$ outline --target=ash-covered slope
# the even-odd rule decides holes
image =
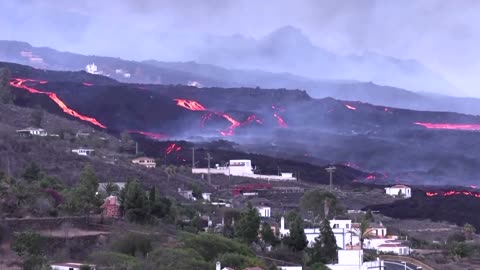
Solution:
[[[66,73],[35,70],[17,65],[1,64],[16,70],[10,84],[16,95],[16,104],[30,107],[40,105],[50,111],[116,132],[130,131],[156,138],[179,138],[194,139],[200,137],[224,137],[238,142],[245,151],[295,159],[302,157],[304,161],[319,159],[361,167],[363,171],[380,171],[386,174],[372,176],[367,180],[409,182],[428,184],[473,184],[480,165],[480,139],[476,131],[480,129],[480,117],[455,113],[425,112],[370,105],[365,103],[341,101],[330,98],[322,99],[311,98],[305,91],[293,90],[273,90],[254,88],[200,88],[177,85],[138,85],[95,81],[96,76],[89,78],[89,82],[81,82],[85,73]],[[35,76],[36,80],[30,80],[21,74],[23,69],[27,76]]]

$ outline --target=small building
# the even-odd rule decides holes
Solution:
[[[94,154],[95,150],[90,148],[80,148],[76,149],[72,149],[72,152],[78,154],[76,155],[86,156],[90,156]]]
[[[385,188],[386,194],[387,194],[394,197],[403,198],[409,198],[412,196],[411,192],[411,188],[405,185],[396,185],[394,186]]]
[[[96,266],[94,265],[85,264],[79,263],[54,263],[56,264],[51,264],[51,268],[54,270],[80,270],[81,267],[86,265],[90,266],[90,269],[92,270],[96,270]]]
[[[211,201],[211,193],[202,193],[202,198],[206,201]]]
[[[118,200],[117,196],[110,196],[105,199],[103,204],[101,208],[102,208],[102,212],[105,217],[113,218],[117,218],[120,217],[120,204]]]
[[[154,168],[156,167],[156,163],[155,159],[146,157],[140,157],[132,160],[132,163],[141,165],[148,168]]]
[[[338,256],[338,264],[331,264],[327,265],[328,268],[334,270],[347,270],[356,269],[360,270],[375,269],[384,269],[384,262],[378,259],[378,257],[376,261],[364,262],[363,259],[363,250],[359,248],[354,248],[338,250],[337,254]]]
[[[41,136],[43,137],[48,135],[48,134],[44,129],[40,128],[37,128],[29,127],[24,129],[18,130],[16,130],[16,133],[22,136]]]
[[[271,217],[271,207],[267,206],[256,206],[255,208],[257,209],[260,215],[260,217],[269,218]]]
[[[398,255],[409,255],[410,253],[410,247],[403,244],[399,242],[389,242],[391,243],[386,243],[379,245],[377,250],[381,252],[389,253],[390,252],[394,253]]]
[[[301,266],[278,266],[278,268],[277,266],[278,270],[303,270],[303,267]]]
[[[230,175],[234,176],[238,176],[249,175],[254,174],[252,165],[251,160],[231,160],[230,159],[229,164]]]
[[[90,136],[90,133],[89,132],[79,131],[78,131],[75,136],[77,138],[86,138]]]
[[[178,194],[184,198],[188,200],[195,200],[194,196],[193,195],[193,191],[191,190],[183,190],[180,188],[178,188]]]

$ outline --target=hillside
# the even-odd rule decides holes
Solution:
[[[159,84],[188,84],[203,87],[212,87],[235,88],[242,87],[275,89],[280,88],[306,90],[312,97],[319,98],[330,97],[343,100],[367,102],[375,105],[379,105],[416,110],[456,112],[470,114],[480,114],[480,100],[473,98],[459,98],[425,93],[426,89],[405,88],[405,89],[393,87],[389,84],[371,80],[367,83],[352,77],[343,80],[313,79],[284,72],[277,73],[264,71],[257,69],[246,69],[230,68],[198,62],[164,62],[153,60],[140,62],[124,60],[119,58],[96,56],[88,56],[66,52],[62,52],[49,48],[34,47],[27,43],[12,41],[0,41],[0,61],[12,62],[36,67],[42,69],[66,71],[74,71],[85,70],[87,65],[95,63],[98,69],[97,73],[106,75],[113,79],[126,83]],[[414,92],[409,90],[418,90],[423,92]]]
[[[415,111],[332,99],[316,99],[309,96],[305,91],[251,88],[200,88],[177,85],[144,85],[119,83],[103,77],[82,72],[63,72],[39,70],[24,66],[2,63],[13,71],[11,87],[16,97],[15,104],[30,107],[40,106],[50,112],[72,119],[76,119],[116,134],[131,132],[158,139],[184,139],[189,140],[226,138],[239,144],[242,151],[294,159],[319,165],[327,163],[348,164],[359,167],[363,171],[379,172],[384,176],[374,178],[375,182],[397,182],[441,185],[445,184],[470,185],[475,183],[476,168],[480,165],[480,160],[475,154],[477,145],[480,117],[455,113]],[[355,179],[362,182],[367,179]]]

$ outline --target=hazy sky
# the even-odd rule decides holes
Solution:
[[[114,56],[131,59],[185,60],[185,49],[196,42],[198,37],[205,34],[222,35],[240,34],[254,38],[258,38],[282,26],[291,25],[302,29],[316,45],[338,53],[359,53],[365,51],[372,51],[400,58],[411,58],[416,59],[441,74],[468,95],[480,96],[475,89],[480,82],[477,72],[480,67],[480,1],[474,0],[277,0],[74,0],[0,0],[0,39],[10,39],[26,41],[36,46],[49,46],[60,50]]]

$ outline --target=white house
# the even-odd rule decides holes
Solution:
[[[301,266],[278,266],[278,270],[303,270],[303,267]]]
[[[192,168],[192,174],[221,174],[229,176],[235,176],[244,177],[274,181],[292,181],[297,180],[296,177],[293,177],[293,173],[282,173],[279,175],[267,175],[255,174],[254,171],[251,160],[230,160],[227,167],[223,166],[223,167],[218,165],[214,168]]]
[[[267,218],[271,217],[271,207],[267,206],[256,206],[255,208],[257,209],[260,215],[260,217],[267,217]]]
[[[211,193],[202,193],[202,198],[206,201],[211,201]]]
[[[358,236],[352,233],[352,224],[351,220],[338,220],[334,219],[330,221],[330,225],[335,236],[337,245],[339,248],[344,249],[348,246],[355,245],[359,243]],[[314,244],[315,240],[320,234],[320,228],[305,228],[304,230],[309,246],[311,246]],[[289,229],[285,229],[285,220],[282,216],[280,227],[280,236],[283,237],[289,234]]]
[[[18,130],[16,130],[16,133],[23,136],[41,136],[43,137],[48,135],[48,134],[44,129],[40,128],[37,128],[29,127],[24,129]]]
[[[156,167],[156,163],[155,159],[146,157],[140,157],[132,160],[132,163],[141,165],[148,168],[154,168]]]
[[[392,252],[398,255],[409,255],[410,253],[410,247],[402,244],[399,242],[394,242],[392,241],[391,243],[387,243],[381,244],[379,245],[377,250],[383,252]]]
[[[387,194],[394,197],[398,197],[409,198],[412,196],[411,192],[411,188],[405,185],[396,185],[394,186],[385,188],[386,194]]]
[[[54,270],[80,270],[80,267],[84,266],[86,264],[76,263],[55,263],[57,264],[52,264],[51,267]],[[95,270],[97,266],[93,265],[89,265],[91,269],[91,270]]]
[[[94,149],[86,148],[80,148],[78,149],[72,149],[72,152],[77,154],[78,155],[84,156],[88,156],[92,155],[95,151]]]
[[[338,264],[332,264],[326,266],[332,270],[349,270],[354,269],[358,270],[377,269],[384,269],[384,262],[378,259],[378,257],[376,261],[366,262],[363,261],[363,250],[359,248],[355,249],[346,249],[338,250]]]

